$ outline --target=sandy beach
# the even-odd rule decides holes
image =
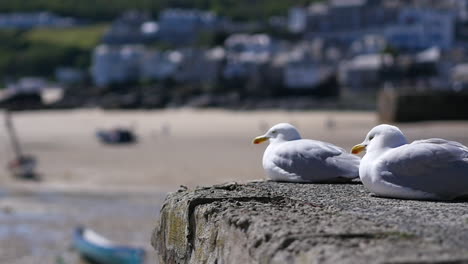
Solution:
[[[14,114],[14,120],[24,151],[34,155],[40,160],[39,169],[46,185],[70,185],[91,188],[105,184],[105,187],[140,187],[151,188],[165,191],[176,188],[181,184],[191,186],[210,184],[234,180],[250,180],[262,178],[261,157],[266,145],[256,146],[252,144],[253,137],[264,133],[270,126],[279,122],[289,122],[297,126],[305,137],[331,141],[346,148],[350,148],[354,144],[361,141],[368,128],[375,124],[375,116],[369,113],[299,112],[242,112],[185,110],[144,112],[105,112],[97,110],[60,111],[58,112],[27,112]],[[116,127],[114,126],[134,126],[140,142],[133,145],[116,146],[102,145],[94,135],[98,129]],[[6,132],[2,126],[0,141],[2,148],[0,154],[0,163],[5,164],[12,155]],[[2,180],[9,181],[6,171],[2,168]],[[336,123],[333,129],[326,129],[326,122]]]
[[[192,110],[188,109],[156,111],[107,111],[87,109],[81,110],[25,112],[14,113],[13,118],[24,152],[36,156],[39,161],[38,170],[42,177],[40,182],[22,182],[12,179],[5,168],[5,164],[14,157],[4,125],[0,126],[0,221],[0,263],[35,263],[30,260],[44,257],[42,263],[78,263],[70,249],[72,228],[80,224],[89,226],[117,241],[146,247],[150,252],[149,239],[151,230],[166,192],[176,190],[181,184],[190,187],[233,181],[246,181],[264,178],[261,160],[266,145],[252,145],[252,138],[264,133],[270,126],[280,122],[289,122],[298,127],[303,137],[332,142],[347,149],[362,141],[368,130],[378,123],[376,115],[371,112],[308,111],[300,112],[268,111],[243,112],[218,110]],[[468,121],[438,121],[403,124],[398,125],[410,140],[433,137],[455,140],[468,146]],[[95,136],[97,130],[118,126],[133,127],[138,135],[138,144],[119,146],[102,145]],[[154,263],[155,255],[151,252],[147,263]]]
[[[279,111],[261,112],[236,112],[217,110],[197,111],[193,110],[110,112],[98,110],[72,110],[64,111],[19,112],[14,114],[14,121],[25,153],[34,154],[39,160],[39,170],[44,180],[42,184],[53,185],[79,186],[88,188],[117,187],[124,188],[141,187],[165,191],[176,188],[180,185],[193,186],[217,183],[234,180],[239,181],[263,178],[263,171],[261,167],[261,157],[266,145],[252,145],[252,138],[261,134],[272,125],[281,122],[289,122],[298,127],[303,137],[332,142],[347,149],[362,141],[368,130],[378,123],[375,114],[370,112],[285,112]],[[424,122],[399,125],[411,141],[420,138],[440,137],[468,143],[468,122],[446,121],[444,122]],[[116,126],[133,126],[139,138],[139,143],[132,145],[116,146],[102,145],[94,135],[98,129],[111,128]],[[13,157],[5,128],[0,126],[0,164],[4,164]],[[4,166],[0,168],[1,182],[9,182],[10,178]]]

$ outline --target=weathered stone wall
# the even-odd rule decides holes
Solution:
[[[381,91],[378,98],[378,112],[380,122],[406,122],[430,120],[464,120],[468,119],[468,94],[458,94],[454,92],[421,92],[417,93],[399,92],[391,89]]]
[[[264,182],[237,185],[236,183],[197,189],[193,191],[181,190],[168,196],[162,209],[160,219],[152,237],[152,244],[159,253],[161,263],[427,263],[468,263],[468,202],[440,202],[414,201],[380,198],[371,196],[361,184],[303,184]]]

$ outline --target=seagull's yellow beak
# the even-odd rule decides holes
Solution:
[[[259,136],[257,137],[253,140],[253,144],[259,144],[268,140],[269,138],[265,136]]]
[[[366,149],[366,145],[360,144],[358,144],[354,146],[351,150],[352,154],[357,154],[365,150]]]

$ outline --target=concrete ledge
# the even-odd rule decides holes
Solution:
[[[410,201],[372,197],[361,184],[302,184],[267,182],[258,182],[239,185],[235,183],[197,189],[192,191],[181,190],[168,196],[161,211],[160,220],[153,233],[152,244],[159,253],[161,263],[468,263],[468,202],[442,202]]]

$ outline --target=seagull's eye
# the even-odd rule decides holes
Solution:
[[[373,134],[372,136],[369,136],[369,141],[373,139],[374,138]]]
[[[274,130],[270,133],[275,134],[278,132],[275,130]]]

